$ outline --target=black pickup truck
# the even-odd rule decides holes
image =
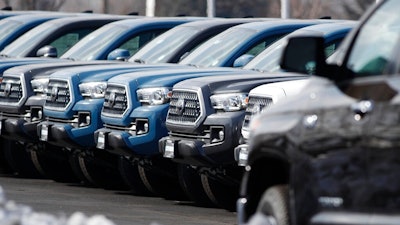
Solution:
[[[398,224],[400,217],[400,189],[399,176],[400,156],[399,152],[400,123],[399,114],[400,104],[399,47],[400,41],[399,16],[400,2],[395,0],[382,0],[369,10],[361,20],[360,25],[344,40],[334,56],[325,61],[323,55],[322,39],[313,37],[299,37],[289,40],[281,64],[282,68],[288,71],[304,73],[309,65],[313,65],[317,75],[310,77],[308,84],[300,94],[289,98],[269,108],[253,120],[250,126],[249,153],[248,162],[243,179],[237,208],[239,224],[371,224]],[[303,51],[306,44],[314,46],[313,50]],[[297,60],[300,55],[302,60]]]

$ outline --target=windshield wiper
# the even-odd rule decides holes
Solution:
[[[0,57],[10,58],[10,56],[6,55],[8,54],[0,53]]]

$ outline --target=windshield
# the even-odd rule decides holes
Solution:
[[[91,60],[96,59],[99,54],[101,54],[104,49],[118,38],[122,35],[120,34],[127,32],[127,28],[123,26],[111,25],[105,26],[100,28],[91,33],[85,37],[80,41],[61,56],[61,58],[68,58],[76,60]]]
[[[11,43],[0,52],[1,55],[5,55],[9,57],[23,57],[30,52],[32,48],[33,48],[41,41],[56,29],[59,28],[55,25],[50,23],[44,23],[29,31]]]
[[[16,29],[17,31],[22,24],[22,22],[13,20],[0,20],[0,31],[1,29],[0,36],[0,40],[2,41],[8,37],[11,34],[15,32]]]
[[[164,63],[168,62],[170,58],[175,52],[178,49],[194,36],[201,31],[192,27],[182,26],[184,27],[177,27],[161,35],[153,40],[146,45],[129,59],[130,62],[139,61],[147,63]]]
[[[292,36],[290,35],[282,38],[274,43],[259,54],[247,64],[242,69],[253,70],[263,72],[276,72],[281,70],[280,63],[281,58],[288,39]],[[328,57],[332,55],[338,47],[344,36],[339,38],[337,38],[329,42],[325,43],[325,56]]]
[[[212,38],[203,44],[182,60],[179,64],[190,65],[195,65],[201,67],[210,67],[217,66],[235,49],[239,46],[250,37],[254,35],[256,31],[248,29],[232,28]]]
[[[244,69],[253,70],[264,72],[275,72],[280,70],[280,59],[287,42],[287,38],[282,38],[273,44],[263,51],[242,68]]]
[[[359,75],[363,76],[381,74],[385,73],[385,69],[388,63],[395,53],[394,50],[397,50],[396,45],[400,37],[400,15],[398,11],[400,7],[400,1],[387,1],[372,15],[361,30],[357,38],[351,51],[351,54],[347,63],[347,67],[354,72],[356,76]]]

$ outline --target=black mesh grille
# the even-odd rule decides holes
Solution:
[[[45,107],[53,108],[57,108],[64,109],[69,103],[71,99],[71,93],[69,89],[68,83],[67,81],[59,80],[49,80],[48,87],[48,93],[47,91],[46,98]]]
[[[128,106],[126,91],[124,86],[108,85],[105,95],[105,100],[103,106],[102,113],[106,115],[120,116],[124,115],[123,114],[126,110]]]
[[[200,105],[199,98],[196,92],[182,91],[173,91],[172,96],[170,103],[167,119],[168,122],[187,124],[194,124],[201,115],[201,109]]]
[[[0,102],[7,103],[18,103],[22,97],[23,93],[21,81],[19,78],[9,77],[4,77],[2,82],[0,85]]]
[[[266,107],[267,107],[273,103],[273,101],[272,99],[268,97],[264,97],[250,96],[249,99],[248,105],[246,109],[244,121],[243,125],[244,127],[248,127],[252,117],[259,113]]]

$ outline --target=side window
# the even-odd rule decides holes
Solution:
[[[400,1],[385,1],[377,11],[369,18],[361,29],[351,49],[349,59],[346,64],[348,69],[349,69],[353,72],[355,76],[363,76],[378,75],[388,73],[387,69],[390,62],[398,51],[398,43],[400,36],[400,29],[399,25],[400,21],[400,15],[398,12],[400,5]]]
[[[57,52],[59,56],[61,55],[74,45],[85,36],[94,30],[92,29],[82,29],[78,30],[70,31],[69,32],[61,34],[59,37],[54,40],[49,44],[57,49]]]
[[[280,34],[282,35],[277,35],[264,39],[256,44],[250,49],[244,54],[248,54],[256,56],[270,45],[276,41],[280,38],[284,36],[286,34]]]
[[[341,38],[340,40],[336,40],[332,42],[327,43],[325,46],[325,54],[326,58],[327,58],[333,54],[336,50],[340,44],[342,40]]]
[[[128,40],[118,47],[119,48],[126,49],[130,52],[130,56],[134,54],[141,48],[150,41],[162,33],[166,31],[167,30],[157,30],[155,31],[151,31],[143,32],[139,34]]]

